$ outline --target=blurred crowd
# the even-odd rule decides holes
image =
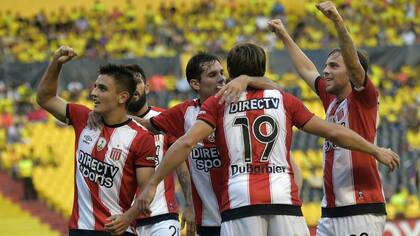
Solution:
[[[127,0],[125,7],[106,8],[100,0],[96,1],[91,7],[62,8],[52,12],[41,11],[30,17],[25,17],[10,11],[0,12],[0,62],[16,61],[29,62],[47,60],[52,51],[64,44],[70,45],[82,56],[88,58],[130,58],[144,56],[169,56],[178,53],[205,50],[217,53],[225,53],[237,42],[251,41],[263,46],[269,50],[282,49],[282,44],[277,43],[275,36],[267,31],[267,20],[274,18],[282,19],[295,41],[304,49],[316,49],[334,46],[336,36],[332,24],[315,9],[315,0],[306,0],[304,5],[297,9],[288,9],[277,0],[259,1],[245,0],[221,1],[194,1],[188,4],[183,1],[163,1],[159,7],[146,6],[145,14],[138,14],[138,9],[134,2]],[[420,6],[416,0],[383,0],[364,1],[338,0],[336,1],[357,46],[408,45],[420,43],[419,31],[420,23]]]

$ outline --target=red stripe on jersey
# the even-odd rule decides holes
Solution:
[[[335,207],[335,197],[333,189],[332,173],[333,171],[334,151],[332,150],[326,153],[325,159],[324,176],[323,175],[324,183],[325,193],[327,201],[327,207]]]
[[[174,213],[178,212],[178,204],[176,200],[175,189],[174,176],[173,172],[164,178],[165,197],[168,210],[169,213]],[[167,150],[168,150],[171,140],[169,139],[171,139],[168,135],[164,135],[164,140],[163,155],[165,155]],[[152,107],[152,109],[161,112],[165,110],[160,108],[154,107]]]
[[[291,119],[286,119],[286,129],[290,129],[286,131],[286,141],[285,139],[286,145],[286,159],[289,167],[290,175],[291,193],[290,191],[291,201],[293,205],[302,205],[301,199],[300,199],[298,187],[294,179],[294,173],[293,166],[291,163],[290,156],[290,152],[293,135],[293,131],[292,129],[293,125]],[[282,92],[283,102],[283,104],[286,104],[285,98],[285,94],[286,93]],[[286,107],[285,105],[282,106]]]
[[[372,157],[363,153],[355,151],[351,151],[353,178],[356,204],[370,203],[375,202],[385,202],[382,191],[382,187],[376,160]],[[371,143],[374,143],[376,134],[377,106],[370,108],[363,108],[352,99],[348,99],[349,113],[349,128],[355,131]],[[360,110],[364,112],[355,112]],[[363,119],[363,123],[359,121]]]
[[[173,173],[172,173],[167,176],[166,176],[164,180],[165,192],[165,197],[167,205],[168,211],[171,212],[177,212],[177,204],[175,195],[174,178]]]
[[[252,205],[260,203],[264,203],[271,202],[270,177],[268,173],[249,173],[249,188],[250,204]],[[269,161],[261,161],[265,148],[265,144],[258,141],[255,135],[250,135],[251,141],[251,145],[252,165],[259,165],[268,166]],[[264,110],[250,110],[245,112],[249,122],[249,130],[250,134],[254,134],[253,127],[254,129],[254,123],[256,119],[264,114]],[[254,98],[264,98],[264,90],[259,90],[256,92],[247,92],[247,100]],[[267,134],[266,126],[262,125],[261,127],[257,127],[263,134]]]
[[[324,178],[325,191],[327,202],[327,207],[335,207],[335,198],[333,182],[333,173],[334,153],[334,148],[333,148],[325,153],[325,164],[324,173],[323,180]],[[329,116],[334,116],[336,111],[340,104],[338,101],[331,110],[330,114],[332,114]]]
[[[221,164],[221,168],[213,168],[210,173],[212,184],[213,190],[216,196],[218,203],[219,207],[219,211],[222,209],[230,209],[230,199],[228,189],[229,178],[229,174],[230,158],[228,157],[222,157],[223,153],[229,153],[225,145],[219,147],[219,153]],[[221,135],[217,135],[217,132],[215,132],[217,142],[226,143],[226,135],[222,127],[219,131]],[[221,117],[218,121],[224,122],[224,110],[220,110],[223,112],[220,112]],[[223,123],[219,126],[223,127]]]
[[[73,207],[71,217],[69,223],[69,228],[72,229],[77,229],[78,227],[79,214],[78,195],[78,189],[76,181],[76,179],[74,176],[74,194]],[[81,130],[79,129],[75,129],[75,150],[78,150],[78,146],[80,135]],[[75,162],[74,167],[74,173],[76,174],[77,169],[77,165]]]

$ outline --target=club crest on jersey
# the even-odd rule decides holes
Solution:
[[[105,138],[101,137],[100,137],[97,142],[97,147],[96,145],[97,151],[100,151],[104,149],[107,143]]]
[[[116,148],[112,148],[110,155],[110,157],[112,160],[119,161],[121,157],[122,151],[121,149]]]
[[[344,116],[344,108],[343,110],[342,108],[338,110],[336,114],[338,115],[336,115],[338,123],[340,121],[341,121]]]
[[[213,131],[208,137],[208,141],[212,143],[216,142],[215,141],[215,134]]]

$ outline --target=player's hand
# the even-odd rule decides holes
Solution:
[[[273,19],[275,20],[270,20],[268,23],[268,28],[271,32],[275,33],[278,37],[282,37],[287,31],[285,27],[280,19]]]
[[[236,78],[232,80],[221,88],[215,96],[216,97],[220,98],[219,100],[219,104],[223,104],[224,102],[229,103],[233,103],[237,102],[241,93],[246,90],[246,89],[248,85],[248,78],[250,78],[246,75],[241,75]]]
[[[130,224],[129,220],[123,215],[114,215],[107,218],[108,223],[105,224],[105,230],[112,234],[113,235],[120,235],[124,233],[126,231]]]
[[[99,114],[93,111],[91,111],[88,116],[88,119],[87,124],[88,128],[89,128],[93,130],[100,129],[102,126],[103,125],[102,118]]]
[[[186,223],[187,225],[187,231],[186,236],[194,236],[195,234],[196,229],[195,218],[195,214],[193,206],[186,206],[182,215],[181,222],[181,229],[184,229]]]
[[[399,167],[400,163],[399,156],[389,148],[380,148],[379,146],[377,153],[376,155],[375,153],[375,158],[380,162],[388,167],[390,172],[395,170],[395,169]]]
[[[336,21],[341,20],[341,17],[338,11],[333,2],[329,1],[325,1],[327,2],[323,2],[316,4],[316,7],[328,18],[333,21]]]
[[[157,186],[156,185],[152,185],[149,181],[139,196],[137,197],[136,202],[138,208],[141,214],[148,215],[150,215],[151,214],[150,205],[154,197],[156,190]]]
[[[68,46],[62,46],[54,52],[53,60],[57,61],[62,64],[66,63],[66,62],[71,60],[73,57],[77,56],[77,54],[74,50],[74,49]]]

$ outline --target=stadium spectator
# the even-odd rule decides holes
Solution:
[[[33,181],[33,173],[35,165],[35,158],[34,151],[33,147],[31,147],[28,154],[24,154],[18,163],[18,172],[20,177],[22,181],[23,192],[23,196],[22,200],[26,201],[29,200],[37,200],[37,193],[34,186]]]

